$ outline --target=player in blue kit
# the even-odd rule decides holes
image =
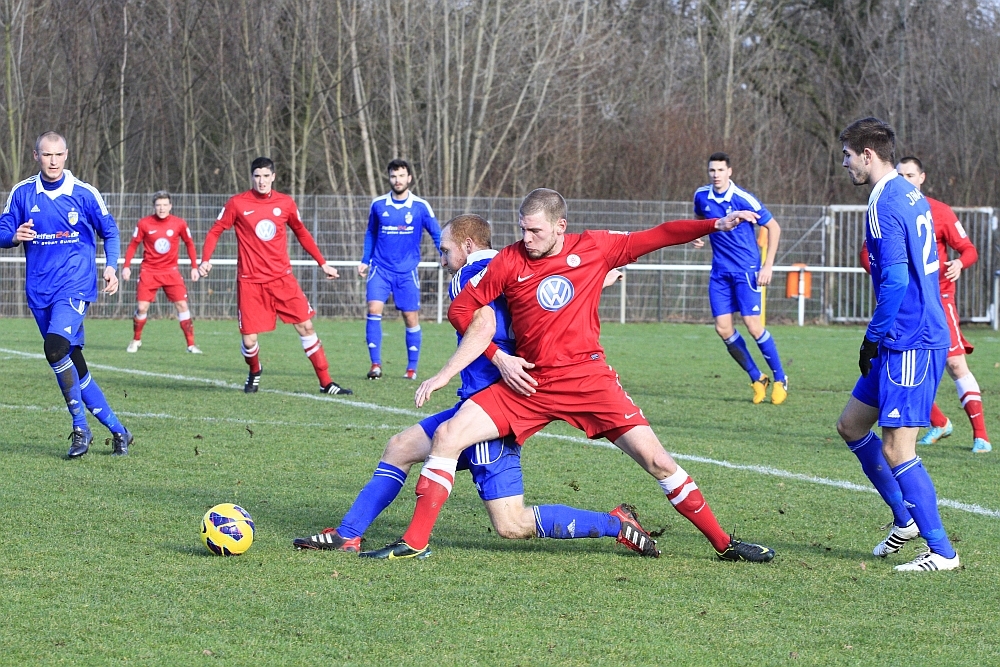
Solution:
[[[368,277],[366,292],[368,311],[366,327],[366,339],[372,364],[367,376],[370,380],[381,378],[382,312],[391,293],[398,310],[402,311],[406,331],[407,367],[404,378],[415,380],[421,345],[421,330],[419,322],[420,288],[417,266],[420,261],[422,233],[425,228],[440,251],[441,231],[432,209],[426,201],[412,194],[410,190],[413,180],[412,169],[406,160],[394,159],[387,166],[391,188],[390,192],[374,200],[371,206],[362,260],[358,267],[359,275]]]
[[[950,341],[938,286],[939,262],[930,207],[918,188],[897,174],[894,165],[895,134],[891,126],[871,116],[851,123],[840,135],[844,155],[843,164],[855,185],[869,185],[871,189],[866,217],[866,241],[877,304],[861,344],[859,360],[861,375],[837,424],[837,430],[861,463],[863,470],[893,512],[893,526],[886,538],[872,550],[879,558],[898,552],[904,543],[919,536],[925,539],[930,550],[894,568],[899,571],[933,571],[959,568],[959,558],[947,536],[938,511],[934,485],[916,452],[917,427],[930,425],[930,412],[944,367]],[[871,429],[877,421],[882,428],[882,440]]]
[[[26,262],[25,289],[29,306],[44,339],[45,356],[54,372],[72,418],[73,428],[68,458],[78,458],[86,453],[94,438],[87,424],[84,406],[112,432],[113,455],[125,456],[134,437],[118,420],[90,373],[82,352],[85,340],[83,322],[89,305],[97,299],[96,262],[97,236],[102,237],[107,263],[103,273],[105,294],[115,294],[118,288],[116,269],[119,252],[119,231],[99,192],[93,187],[75,178],[65,167],[68,151],[65,138],[54,132],[45,132],[35,141],[34,158],[40,165],[40,173],[14,185],[0,218],[0,247],[11,248],[23,243]]]
[[[771,400],[775,404],[782,404],[787,396],[788,381],[783,369],[774,339],[761,322],[761,288],[770,284],[781,231],[771,213],[750,193],[740,188],[731,180],[732,172],[729,155],[718,151],[708,158],[708,173],[712,183],[696,190],[694,196],[695,217],[702,219],[721,218],[736,210],[752,211],[760,216],[757,223],[767,230],[767,253],[762,267],[753,224],[743,224],[730,231],[712,234],[710,238],[712,249],[712,268],[709,281],[709,299],[717,333],[724,342],[730,355],[748,373],[753,391],[753,403],[758,404],[764,400],[770,379],[758,369],[743,338],[733,324],[733,313],[739,313],[774,375]],[[694,243],[695,247],[703,247],[704,242],[699,240]]]
[[[571,538],[610,537],[645,556],[658,557],[655,542],[638,522],[634,509],[624,504],[607,513],[589,511],[560,505],[525,507],[519,445],[510,437],[475,444],[464,451],[459,460],[459,469],[469,469],[498,536],[514,539],[536,537]],[[330,528],[309,537],[295,539],[292,544],[298,548],[360,552],[362,536],[373,521],[398,496],[412,464],[424,461],[431,450],[431,440],[438,426],[452,417],[462,403],[470,396],[500,379],[502,373],[482,354],[461,371],[462,384],[458,391],[459,401],[455,406],[427,418],[390,439],[372,478],[359,494],[337,528]],[[487,220],[475,215],[461,215],[445,224],[441,239],[442,263],[454,273],[449,290],[453,299],[469,280],[482,271],[498,251],[490,249],[490,228]],[[501,298],[482,309],[484,317],[471,326],[492,327],[497,364],[514,352],[514,343],[505,298]],[[441,371],[446,374],[452,365],[467,363],[457,354]],[[431,554],[429,549],[413,555],[421,559]]]

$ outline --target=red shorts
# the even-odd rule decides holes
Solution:
[[[188,297],[185,284],[179,270],[175,269],[161,272],[141,271],[136,292],[137,301],[154,302],[158,289],[162,288],[170,302],[186,301]]]
[[[959,325],[959,320],[953,292],[947,295],[943,293],[941,299],[948,326],[950,337],[950,344],[947,357],[954,357],[973,353],[974,347],[964,338]]]
[[[538,383],[535,394],[528,396],[517,394],[501,381],[479,392],[469,399],[485,410],[497,427],[501,437],[513,433],[519,445],[552,421],[561,420],[583,431],[592,439],[604,437],[613,442],[633,427],[649,424],[642,412],[621,386],[616,372],[602,360],[577,365],[548,374],[535,376]]]
[[[242,281],[237,281],[237,299],[239,326],[241,334],[254,334],[275,330],[277,315],[285,323],[298,324],[310,319],[315,313],[302,291],[294,275],[288,274],[267,283],[257,283]]]

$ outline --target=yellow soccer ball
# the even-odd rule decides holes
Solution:
[[[201,526],[201,537],[206,547],[215,555],[238,555],[247,551],[253,543],[254,535],[254,523],[249,513],[240,506],[230,503],[221,503],[208,510],[204,516]]]

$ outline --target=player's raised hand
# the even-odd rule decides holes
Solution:
[[[14,240],[20,242],[30,241],[34,239],[37,234],[33,228],[33,219],[30,219],[18,227],[15,233]]]
[[[320,267],[326,276],[326,279],[331,280],[339,278],[339,272],[335,267],[325,264]]]
[[[107,266],[104,271],[103,276],[106,286],[102,291],[107,294],[112,295],[118,291],[119,283],[115,268],[111,266]]]
[[[130,267],[123,267],[121,274],[121,280],[126,282],[130,280],[131,272]]]
[[[506,354],[501,350],[497,350],[491,362],[499,369],[505,383],[513,390],[522,395],[529,396],[536,391],[534,387],[539,383],[527,373],[527,369],[534,368],[534,364],[526,361],[522,358]]]
[[[362,277],[366,276],[369,269],[369,264],[360,263],[357,268],[358,275]]]
[[[715,227],[717,231],[728,231],[735,228],[742,222],[756,222],[760,216],[752,211],[738,210],[730,213],[724,217],[716,220]]]
[[[946,269],[945,274],[945,278],[952,282],[956,282],[958,279],[964,267],[960,259],[956,259],[945,262]]]
[[[415,404],[418,408],[423,406],[430,398],[433,392],[446,386],[451,378],[440,374],[437,374],[421,383],[415,393]]]
[[[198,267],[198,271],[201,277],[207,277],[209,273],[213,268],[211,262],[204,262]]]
[[[192,267],[190,272],[191,276],[191,280],[194,282],[198,281],[200,277],[200,272],[198,268]],[[124,268],[122,274],[124,279],[125,274],[124,273],[125,269]]]

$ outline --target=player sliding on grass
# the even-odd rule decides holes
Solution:
[[[430,534],[440,510],[450,493],[460,453],[472,443],[513,435],[519,444],[554,420],[563,420],[585,431],[590,438],[605,437],[629,455],[656,479],[673,506],[707,536],[721,559],[766,562],[775,556],[772,549],[732,539],[720,526],[695,483],[664,449],[640,410],[622,388],[599,343],[600,327],[598,312],[602,284],[610,269],[635,261],[640,256],[666,246],[687,242],[714,231],[732,229],[742,221],[756,221],[757,214],[738,210],[719,220],[667,222],[647,231],[628,233],[601,231],[567,234],[566,204],[559,192],[540,188],[523,199],[518,216],[524,240],[501,250],[488,266],[475,276],[451,305],[448,317],[464,337],[463,346],[496,356],[489,339],[468,328],[478,310],[503,295],[507,301],[519,357],[500,361],[504,382],[495,383],[468,399],[450,420],[439,426],[416,488],[417,502],[412,522],[401,540],[382,549],[361,554],[372,558],[409,558],[421,556],[428,548]],[[421,384],[415,399],[419,406],[435,391],[447,384],[444,372]]]
[[[628,548],[649,557],[659,557],[654,541],[638,522],[634,509],[624,503],[607,514],[559,505],[524,506],[520,448],[512,436],[476,443],[461,453],[457,467],[470,470],[473,480],[498,535],[512,539],[551,537],[561,539],[599,537],[613,537]],[[461,363],[462,384],[458,391],[459,401],[455,406],[425,419],[390,439],[372,478],[359,494],[337,528],[328,528],[318,534],[293,540],[297,548],[359,552],[363,534],[380,513],[392,503],[404,484],[410,467],[424,460],[430,452],[433,435],[438,426],[452,416],[467,398],[500,379],[500,373],[492,363],[477,352],[470,360],[453,358],[448,364]],[[441,238],[442,263],[454,274],[449,290],[453,300],[469,280],[481,272],[498,252],[491,249],[490,223],[477,215],[461,215],[446,223]],[[479,309],[473,326],[497,346],[496,361],[515,351],[505,299],[501,298]],[[428,548],[418,555],[422,558],[431,554]],[[618,274],[613,271],[608,282],[613,282]]]
[[[229,199],[206,236],[199,272],[205,278],[213,268],[210,260],[219,238],[224,231],[235,226],[237,241],[237,300],[239,327],[242,335],[242,353],[250,369],[243,391],[250,393],[257,392],[262,372],[259,356],[258,334],[274,330],[277,316],[285,323],[292,323],[300,337],[305,354],[313,366],[320,383],[320,392],[327,394],[353,394],[351,390],[340,386],[331,379],[323,346],[315,332],[311,319],[315,312],[303,293],[292,271],[288,253],[286,227],[290,227],[302,246],[318,264],[328,280],[339,278],[338,270],[327,264],[315,241],[301,220],[297,206],[290,197],[272,189],[275,174],[273,161],[266,157],[258,157],[251,164],[252,188]]]
[[[171,214],[172,205],[169,192],[159,191],[153,195],[155,214],[139,219],[127,249],[121,274],[123,282],[131,278],[131,262],[141,242],[143,249],[142,267],[136,293],[137,305],[133,320],[134,337],[127,347],[127,352],[134,353],[140,348],[142,331],[147,321],[148,311],[160,287],[175,307],[180,327],[186,339],[187,351],[194,354],[203,353],[195,344],[193,323],[188,305],[186,288],[178,267],[179,245],[181,241],[185,243],[191,263],[190,276],[192,281],[197,282],[199,277],[196,248],[185,220]]]
[[[894,170],[895,133],[889,125],[871,116],[851,123],[839,136],[843,146],[843,164],[854,184],[871,186],[866,221],[866,242],[877,305],[862,341],[859,358],[860,376],[836,426],[838,431],[893,514],[893,526],[888,536],[872,550],[880,558],[898,552],[905,542],[920,536],[925,539],[930,550],[895,568],[899,571],[951,570],[959,567],[959,558],[947,536],[938,511],[935,487],[916,452],[917,427],[928,425],[930,411],[942,373],[949,346],[949,336],[938,288],[939,259],[934,239],[934,223],[926,198]],[[882,441],[871,429],[877,421],[882,428]]]
[[[26,263],[25,290],[29,307],[44,338],[44,353],[55,375],[72,418],[73,427],[68,457],[77,458],[86,454],[93,439],[83,407],[87,407],[112,433],[113,455],[127,455],[133,436],[119,421],[96,382],[91,377],[82,350],[85,342],[84,319],[89,306],[98,296],[95,274],[97,236],[103,237],[106,263],[103,273],[104,293],[114,295],[119,287],[116,269],[119,252],[119,234],[116,223],[96,188],[77,179],[64,167],[69,153],[65,138],[51,130],[39,136],[35,143],[34,158],[40,165],[40,173],[14,185],[0,218],[0,247],[11,248],[23,243]]]

